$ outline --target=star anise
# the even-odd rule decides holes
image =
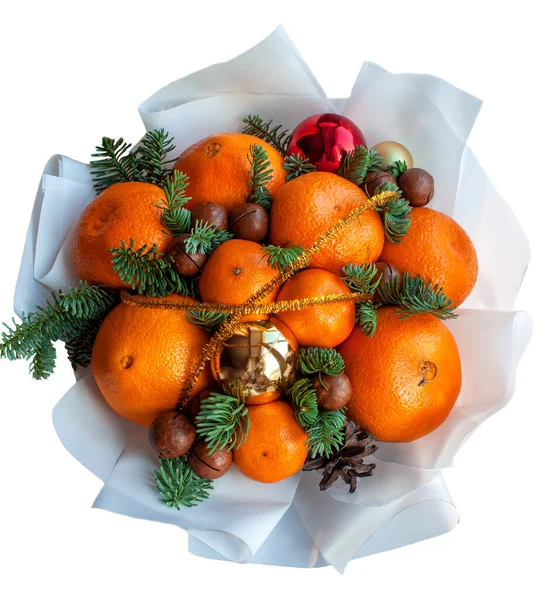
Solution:
[[[323,469],[323,475],[319,485],[321,491],[327,490],[339,477],[350,486],[349,492],[353,494],[357,486],[357,478],[372,476],[376,464],[364,464],[364,459],[374,453],[377,449],[373,438],[368,431],[362,429],[350,420],[345,426],[344,444],[338,451],[329,457],[321,456],[314,459],[308,458],[303,468],[304,471]]]

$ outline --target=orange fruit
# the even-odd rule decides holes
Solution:
[[[176,405],[187,377],[210,337],[206,331],[188,321],[184,310],[168,310],[160,308],[138,307],[120,303],[104,320],[98,332],[92,354],[92,370],[99,389],[110,406],[120,415],[141,425],[149,425],[158,413],[173,409]],[[208,367],[193,390],[193,396],[197,394],[213,381]],[[174,302],[189,299],[176,295],[165,296],[165,301]],[[155,302],[159,299],[147,298],[147,302]]]
[[[273,200],[270,216],[270,239],[272,244],[279,246],[294,244],[309,248],[318,238],[320,234],[327,231],[341,219],[367,200],[366,194],[357,186],[345,179],[331,173],[323,172],[314,172],[299,177],[285,184],[273,193]],[[376,261],[381,253],[384,242],[384,232],[380,216],[375,210],[369,210],[350,224],[311,259],[310,267],[321,268],[340,274],[343,266],[351,263],[362,264]]]
[[[277,318],[290,328],[300,345],[332,348],[343,342],[351,333],[355,324],[356,311],[354,301],[345,301],[327,304],[317,304],[298,311],[286,311],[278,313]],[[350,293],[349,287],[336,275],[323,269],[306,269],[296,274],[283,285],[277,297],[277,301],[293,300],[337,294]]]
[[[468,296],[475,285],[478,273],[478,261],[474,245],[462,227],[450,217],[431,208],[422,207],[412,209],[411,215],[412,221],[408,232],[397,245],[386,241],[380,260],[389,263],[400,271],[408,271],[412,276],[421,275],[427,283],[429,280],[440,285],[445,293],[453,302],[454,307],[460,305]]]
[[[269,265],[264,255],[263,247],[258,243],[246,240],[232,239],[221,244],[210,256],[204,267],[199,280],[199,290],[203,301],[233,304],[242,304],[279,273]],[[276,297],[279,288],[275,288],[262,302],[272,302]],[[252,320],[257,320],[255,315]]]
[[[271,163],[272,177],[266,187],[271,193],[286,181],[286,173],[283,167],[284,159],[278,151],[266,142],[250,135],[238,133],[220,133],[199,141],[184,151],[173,167],[189,176],[187,195],[193,199],[185,205],[190,211],[195,205],[206,202],[219,203],[229,210],[246,201],[250,191],[249,178],[250,164],[248,158],[251,146],[257,144],[264,148]]]
[[[249,406],[250,430],[247,438],[243,445],[234,451],[234,463],[245,476],[263,483],[274,483],[292,476],[302,468],[307,456],[307,434],[295,419],[293,410],[289,404],[281,399],[267,404]]]
[[[348,418],[369,431],[380,441],[391,442],[409,442],[426,435],[443,423],[452,409],[460,392],[462,379],[459,352],[452,334],[441,320],[427,313],[415,315],[402,319],[398,316],[396,307],[379,308],[376,334],[370,338],[361,332],[361,328],[357,326],[349,337],[338,349],[345,362],[345,372],[351,381],[353,390],[352,397],[348,405]]]
[[[171,239],[165,232],[160,219],[162,211],[157,205],[164,197],[164,191],[156,185],[137,182],[125,182],[112,185],[96,197],[83,212],[76,227],[72,252],[74,265],[79,278],[93,284],[102,284],[112,288],[130,288],[122,283],[119,277],[114,271],[111,263],[112,257],[110,250],[119,247],[122,240],[128,245],[133,238],[136,250],[145,244],[151,247],[156,244],[159,252],[165,251]]]

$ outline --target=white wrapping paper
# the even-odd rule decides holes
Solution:
[[[351,559],[398,547],[449,531],[457,522],[457,513],[442,478],[441,469],[449,467],[459,447],[481,422],[508,402],[514,390],[516,367],[532,332],[529,316],[511,310],[529,259],[528,242],[508,206],[500,198],[466,144],[481,102],[434,76],[392,74],[376,65],[365,62],[348,100],[329,100],[281,27],[260,44],[232,61],[210,67],[164,87],[142,104],[140,110],[146,129],[164,128],[174,135],[178,153],[207,134],[241,130],[241,118],[255,112],[291,128],[312,113],[334,111],[347,115],[363,129],[369,144],[392,138],[411,148],[416,164],[434,173],[436,192],[432,207],[454,217],[468,232],[477,249],[481,271],[476,287],[461,309],[459,319],[447,322],[459,345],[463,369],[463,389],[448,420],[432,434],[410,444],[382,444],[373,459],[378,464],[373,477],[363,480],[353,496],[338,483],[328,492],[318,492],[317,473],[303,473],[271,486],[246,479],[233,469],[216,483],[211,499],[196,508],[175,511],[159,502],[152,475],[156,459],[148,445],[146,429],[123,420],[106,405],[88,369],[78,375],[79,380],[55,407],[53,417],[56,430],[66,449],[105,483],[93,506],[131,516],[175,524],[189,531],[189,551],[206,557],[243,562],[309,567],[332,565],[341,572]],[[70,256],[73,227],[82,210],[94,197],[88,166],[61,156],[53,156],[44,170],[29,228],[15,296],[16,312],[31,312],[52,291],[77,283]],[[496,277],[500,263],[503,267],[503,278]]]

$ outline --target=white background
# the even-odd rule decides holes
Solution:
[[[191,593],[206,598],[346,597],[367,598],[544,598],[544,490],[546,407],[544,372],[546,318],[541,293],[545,276],[544,163],[545,152],[543,34],[538,2],[358,2],[175,2],[49,2],[10,3],[1,9],[0,185],[0,320],[8,320],[12,313],[12,296],[28,221],[43,165],[52,154],[61,153],[85,162],[103,134],[137,141],[143,131],[137,111],[138,104],[164,84],[212,63],[231,58],[264,38],[281,20],[330,96],[347,95],[363,60],[372,60],[393,71],[435,73],[486,101],[469,143],[514,211],[531,240],[533,257],[516,306],[529,311],[535,319],[535,334],[519,368],[517,390],[510,405],[482,426],[457,456],[454,469],[444,474],[460,513],[460,525],[450,534],[405,548],[351,563],[343,578],[332,569],[296,570],[206,561],[186,553],[186,534],[172,526],[139,521],[89,508],[102,484],[64,450],[51,425],[51,409],[72,382],[70,365],[61,360],[59,370],[48,382],[32,382],[25,364],[0,362],[0,479],[3,483],[0,510],[0,597],[12,600],[48,596],[58,599],[184,597]]]

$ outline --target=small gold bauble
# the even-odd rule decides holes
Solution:
[[[241,384],[244,388],[247,404],[262,404],[278,399],[294,379],[298,346],[296,339],[290,330],[274,318],[266,321],[256,321],[241,323],[239,329],[223,343],[221,348],[211,360],[211,367],[214,378],[226,390],[231,385]]]
[[[408,169],[413,168],[414,164],[413,157],[407,148],[398,142],[392,141],[384,141],[374,146],[375,149],[382,158],[380,168],[384,169],[397,161],[405,161],[407,165]]]

